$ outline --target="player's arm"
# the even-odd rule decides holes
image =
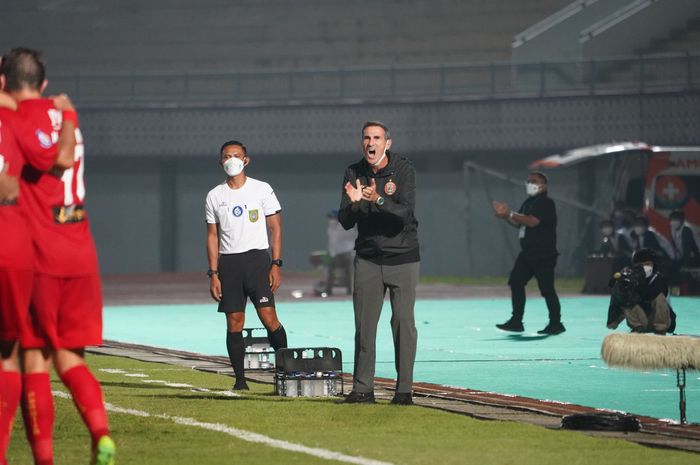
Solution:
[[[12,176],[8,174],[9,165],[5,164],[0,174],[0,203],[7,202],[12,202],[18,198],[19,194],[19,181],[17,176]]]
[[[219,245],[218,228],[218,224],[214,223],[207,223],[206,250],[207,250],[208,266],[210,270],[214,270],[217,272],[211,274],[210,281],[210,294],[215,301],[220,302],[222,297],[221,284],[218,272]]]
[[[67,169],[73,166],[76,141],[75,136],[76,120],[63,120],[58,140],[56,144],[51,143],[50,128],[36,128],[29,119],[18,117],[13,119],[12,126],[21,149],[27,158],[27,162],[40,171],[48,171],[55,167],[61,170]]]
[[[274,214],[266,217],[266,224],[270,241],[270,244],[272,260],[280,260],[282,256],[282,237],[281,214],[282,213],[278,212]],[[269,272],[269,281],[272,292],[275,292],[279,288],[282,279],[280,266],[272,265]]]
[[[63,170],[71,168],[74,164],[76,140],[75,135],[75,130],[77,126],[77,114],[72,103],[66,94],[62,94],[53,98],[54,105],[58,110],[62,112],[62,123],[57,144],[57,156],[54,165],[54,169]]]

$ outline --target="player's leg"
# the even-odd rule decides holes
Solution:
[[[33,454],[35,465],[53,465],[53,430],[55,418],[53,399],[50,382],[49,372],[51,360],[49,350],[44,348],[28,348],[23,350],[22,357],[22,363],[24,372],[22,378],[22,395],[21,402],[26,434]]]
[[[92,462],[99,464],[109,464],[114,454],[114,447],[111,439],[102,439],[110,437],[109,425],[103,397],[103,393],[99,382],[94,376],[85,362],[84,355],[84,349],[59,349],[54,352],[54,363],[57,371],[63,383],[70,392],[77,409],[91,436],[92,447],[95,458],[102,454],[102,458]]]
[[[516,259],[514,266],[510,274],[508,282],[511,290],[512,310],[512,316],[506,323],[495,325],[500,329],[508,331],[521,332],[525,329],[522,323],[524,314],[526,299],[525,287],[533,275],[533,270],[521,252]]]
[[[0,465],[6,464],[6,453],[9,443],[15,416],[19,403],[21,395],[21,374],[19,370],[18,355],[18,347],[19,345],[17,341],[4,341],[0,340],[0,447]]]
[[[51,348],[57,343],[58,321],[58,310],[61,304],[61,286],[58,278],[37,274],[34,279],[28,320],[21,337],[22,361],[23,371],[21,404],[26,433],[36,464],[53,464],[53,428],[55,417],[49,372],[51,361]]]
[[[101,387],[84,360],[84,347],[102,344],[102,297],[99,276],[95,274],[81,277],[68,278],[59,280],[61,304],[58,310],[57,341],[54,346],[59,348],[54,351],[53,358],[56,370],[63,383],[70,392],[79,413],[90,434],[93,454],[92,463],[104,465],[113,463],[114,451],[114,444],[110,437],[109,425]]]
[[[21,394],[21,376],[19,360],[19,340],[26,320],[33,281],[33,272],[18,272],[0,271],[0,464],[6,464],[5,456],[9,443],[16,412],[20,402]]]

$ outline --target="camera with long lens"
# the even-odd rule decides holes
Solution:
[[[631,267],[626,267],[614,275],[615,282],[612,288],[612,296],[615,300],[617,304],[624,308],[629,308],[635,306],[642,300],[642,296],[646,285],[646,278],[644,270],[642,266],[638,264]]]

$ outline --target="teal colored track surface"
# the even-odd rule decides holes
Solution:
[[[508,319],[510,311],[510,299],[450,300],[421,300],[416,303],[416,324],[419,336],[418,352],[414,375],[414,381],[434,383],[624,411],[648,416],[678,420],[678,394],[675,371],[638,372],[608,368],[600,358],[601,341],[610,331],[605,328],[608,298],[599,297],[562,298],[563,321],[568,331],[558,336],[542,337],[535,333],[546,325],[546,306],[541,298],[528,300],[525,318],[525,332],[518,335],[500,331],[493,326]],[[213,304],[207,305],[109,307],[105,309],[105,339],[144,344],[215,355],[225,355],[225,320]],[[354,325],[352,303],[348,301],[279,302],[278,314],[287,331],[290,347],[337,347],[342,350],[345,371],[352,372]],[[393,347],[389,322],[391,311],[387,301],[379,325],[377,348],[377,376],[395,378]],[[674,298],[672,304],[678,316],[678,332],[684,334],[700,334],[700,299]],[[687,416],[689,422],[700,422],[700,372],[690,371],[687,378]],[[262,327],[249,304],[246,327]],[[628,331],[621,326],[617,331]]]

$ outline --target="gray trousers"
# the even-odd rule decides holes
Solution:
[[[417,333],[414,318],[415,293],[419,275],[419,262],[391,266],[377,265],[369,261],[356,257],[354,262],[355,272],[353,299],[355,318],[355,346],[353,388],[356,392],[365,393],[373,392],[376,357],[376,341],[377,329],[386,290],[389,289],[392,312],[391,323],[395,354],[395,363],[397,374],[397,392],[408,393],[412,392],[413,372],[417,343]]]

